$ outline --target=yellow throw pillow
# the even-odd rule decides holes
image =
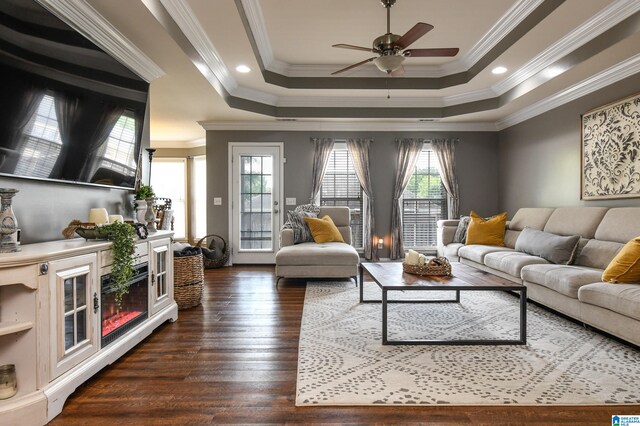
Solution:
[[[465,243],[466,245],[477,244],[485,245],[504,246],[504,241],[505,227],[508,213],[504,212],[487,219],[482,218],[473,211],[470,212],[470,220]]]
[[[640,283],[640,236],[628,242],[616,256],[612,260],[604,271],[602,277],[603,282],[616,283]]]
[[[326,215],[320,219],[305,217],[304,219],[310,229],[315,242],[317,243],[334,242],[344,242],[344,240],[338,229],[332,220],[328,215]]]

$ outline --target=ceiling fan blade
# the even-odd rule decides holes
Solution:
[[[332,47],[355,50],[364,51],[375,53],[380,53],[376,50],[371,48],[362,47],[353,45],[345,44],[333,44]]]
[[[401,64],[399,67],[394,70],[390,72],[390,76],[394,77],[398,77],[403,75],[405,71],[403,66]]]
[[[403,55],[409,57],[448,57],[455,56],[459,52],[459,48],[428,48],[426,49],[411,49],[403,51]]]
[[[333,75],[338,74],[351,69],[355,68],[364,64],[372,61],[376,59],[376,57],[373,57],[357,63],[349,66],[345,68],[339,70],[332,73],[330,74]]]
[[[420,22],[413,27],[398,39],[394,44],[402,49],[404,49],[423,36],[428,32],[434,28],[432,25]]]

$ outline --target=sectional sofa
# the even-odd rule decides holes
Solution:
[[[458,220],[444,220],[438,222],[438,255],[466,264],[527,286],[527,292],[530,299],[596,328],[640,346],[640,284],[614,284],[602,282],[602,273],[612,259],[628,241],[640,235],[640,207],[617,208],[595,207],[564,207],[560,208],[521,208],[507,224],[505,235],[505,246],[467,245],[452,242],[458,225]],[[572,263],[568,265],[553,264],[542,258],[515,250],[517,239],[525,227],[531,228],[563,236],[577,235],[581,237]]]

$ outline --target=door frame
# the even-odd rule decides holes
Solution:
[[[277,148],[279,151],[279,177],[278,181],[279,191],[277,199],[280,213],[276,224],[278,228],[273,230],[274,236],[274,241],[279,241],[279,231],[283,224],[284,204],[284,165],[286,162],[284,155],[284,142],[228,142],[228,210],[228,230],[229,242],[231,246],[231,253],[228,265],[233,265],[233,260],[234,256],[237,252],[237,248],[233,244],[233,199],[234,195],[233,190],[233,153],[234,147],[238,147],[249,148],[253,147],[262,148]]]

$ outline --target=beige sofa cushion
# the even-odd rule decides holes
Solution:
[[[524,267],[521,272],[522,279],[526,282],[531,282],[551,289],[569,297],[578,298],[578,292],[581,287],[588,284],[601,281],[602,271],[601,269],[590,268],[570,265],[557,265],[549,264],[547,265],[532,265]]]
[[[578,265],[602,269],[604,270],[615,256],[622,248],[625,245],[617,242],[603,241],[592,239],[587,242],[580,252],[576,259],[575,264]]]
[[[460,248],[464,246],[464,244],[460,243],[451,243],[443,247],[442,255],[446,257],[458,257],[458,252]]]
[[[296,266],[311,265],[327,266],[336,265],[357,265],[359,261],[359,256],[356,250],[348,244],[335,242],[323,243],[308,242],[290,246],[282,247],[276,255],[276,264],[283,266],[298,265]]]
[[[583,238],[590,239],[594,237],[597,228],[609,208],[604,207],[563,207],[555,209],[544,227],[543,231],[561,235],[579,235]]]
[[[350,208],[343,206],[321,206],[319,212],[318,217],[321,218],[325,215],[329,215],[338,229],[345,243],[350,244],[352,243],[352,233],[350,225]]]
[[[473,261],[477,263],[484,264],[484,260],[485,256],[489,253],[496,252],[508,252],[514,250],[507,247],[494,246],[480,245],[470,245],[461,247],[458,251],[458,255],[463,258]]]
[[[498,252],[488,253],[484,258],[484,264],[489,267],[508,274],[514,277],[521,278],[521,271],[524,266],[536,264],[548,264],[549,262],[542,258],[524,253],[515,251],[513,252]]]
[[[549,218],[555,209],[553,208],[520,208],[513,217],[509,223],[508,228],[515,231],[522,231],[526,226],[537,230],[543,230]]]
[[[640,321],[640,284],[612,284],[599,282],[581,287],[578,293],[578,297],[581,302],[601,307]]]
[[[521,233],[521,231],[517,231],[509,229],[505,229],[504,243],[506,247],[514,249],[518,238]]]
[[[618,242],[624,244],[636,237],[640,236],[640,207],[627,207],[625,208],[615,208],[609,209],[596,230],[595,238],[599,240]]]

